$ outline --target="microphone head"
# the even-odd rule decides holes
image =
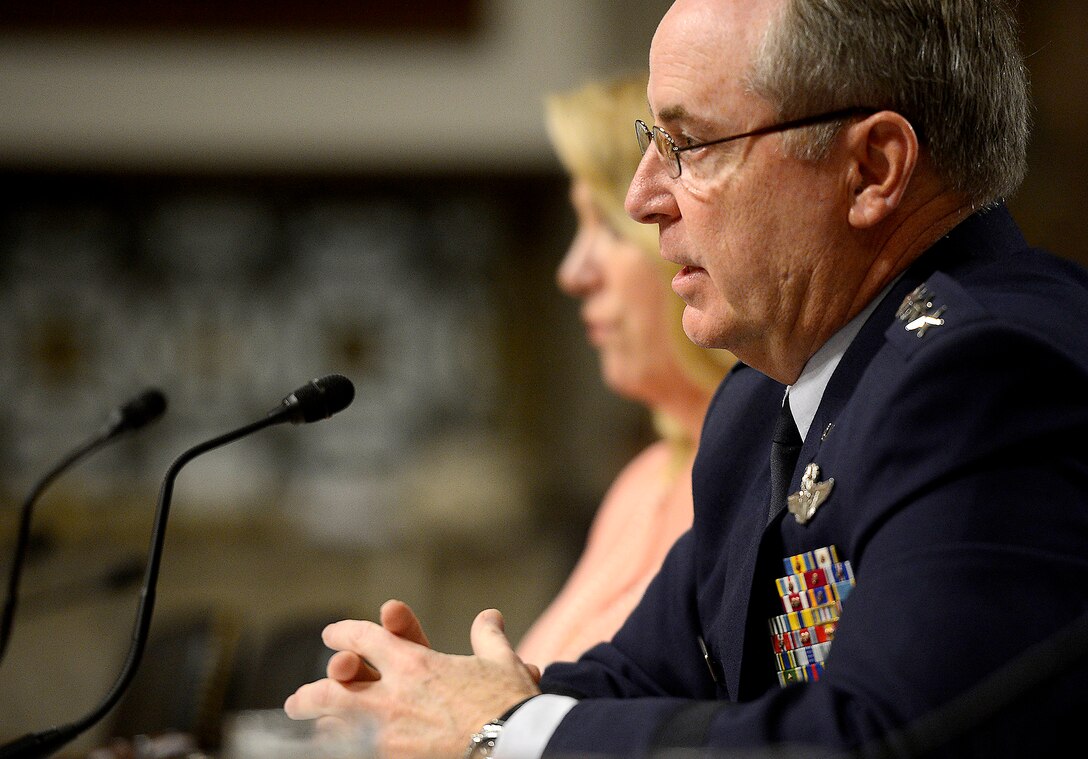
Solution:
[[[146,390],[140,395],[121,406],[112,413],[107,426],[111,436],[138,429],[158,419],[165,411],[167,404],[164,394],[157,389],[151,388]]]
[[[332,374],[321,378],[314,379],[285,398],[278,407],[269,412],[268,417],[282,417],[274,421],[289,421],[295,424],[312,422],[328,418],[347,407],[354,399],[354,387],[350,380],[340,374]]]

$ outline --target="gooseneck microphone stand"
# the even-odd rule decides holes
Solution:
[[[135,675],[145,648],[153,612],[158,577],[174,483],[178,473],[184,465],[199,455],[237,440],[266,427],[288,421],[293,423],[308,422],[326,418],[346,407],[353,400],[354,390],[350,382],[339,374],[312,381],[288,397],[264,418],[193,447],[179,456],[168,469],[161,487],[154,520],[146,568],[129,651],[120,674],[110,690],[97,707],[84,717],[69,724],[30,734],[0,747],[0,759],[37,759],[49,756],[101,720],[119,701]]]
[[[17,607],[22,571],[29,548],[33,507],[41,495],[56,478],[80,459],[106,444],[108,440],[100,436],[86,442],[66,456],[41,478],[25,499],[21,508],[17,536],[8,583],[6,601],[0,621],[0,661],[4,657],[12,630],[14,618]]]
[[[16,541],[9,575],[6,599],[0,622],[0,662],[5,655],[12,631],[16,609],[18,605],[21,576],[29,548],[33,508],[42,494],[55,479],[83,458],[112,442],[123,434],[139,429],[160,417],[166,408],[166,399],[158,389],[148,389],[144,393],[115,410],[100,431],[68,454],[43,476],[38,481],[27,496],[21,508]]]

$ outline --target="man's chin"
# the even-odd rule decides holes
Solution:
[[[699,347],[708,348],[725,348],[724,342],[719,329],[708,329],[708,325],[713,325],[713,320],[708,318],[705,314],[696,309],[689,304],[684,308],[682,323],[683,329],[689,340]]]

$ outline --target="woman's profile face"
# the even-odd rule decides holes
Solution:
[[[651,404],[669,392],[680,369],[667,320],[678,313],[669,308],[669,301],[673,296],[660,263],[642,248],[619,234],[600,211],[585,183],[575,179],[571,186],[571,201],[577,217],[577,232],[557,271],[557,279],[561,290],[582,300],[581,315],[590,342],[599,352],[602,375],[607,385],[620,395]]]

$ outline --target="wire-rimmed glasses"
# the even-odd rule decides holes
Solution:
[[[679,146],[666,131],[655,125],[651,127],[639,118],[635,122],[635,131],[640,150],[644,155],[652,141],[655,145],[660,156],[665,164],[668,175],[674,179],[679,178],[682,172],[680,154],[698,148],[721,144],[749,137],[757,136],[875,113],[878,109],[859,107],[852,107],[822,113],[806,117],[784,121],[745,132],[701,143]]]

